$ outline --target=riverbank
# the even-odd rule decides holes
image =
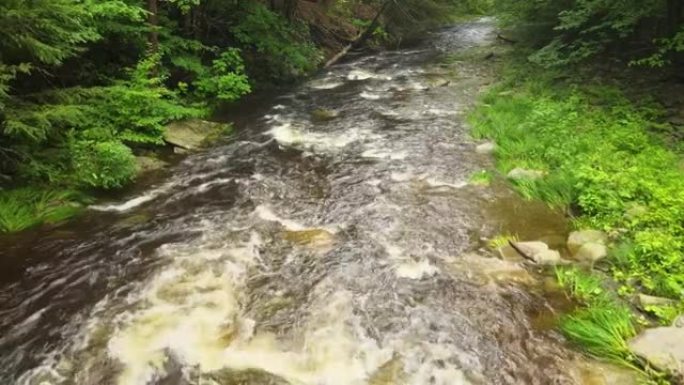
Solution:
[[[637,104],[627,98],[618,86],[588,79],[579,74],[540,70],[513,51],[498,52],[501,81],[489,90],[471,116],[474,137],[495,143],[494,155],[498,173],[509,177],[516,190],[526,198],[541,200],[566,211],[574,228],[598,230],[606,236],[607,252],[599,250],[576,269],[557,269],[558,280],[579,303],[578,310],[561,320],[559,327],[570,340],[592,355],[645,371],[657,382],[666,377],[652,368],[672,370],[672,365],[647,365],[651,357],[639,357],[630,342],[643,327],[671,324],[682,311],[682,294],[684,286],[684,182],[681,147],[672,146],[673,140],[662,133],[671,132],[662,107],[645,99]],[[680,375],[674,367],[674,378]]]

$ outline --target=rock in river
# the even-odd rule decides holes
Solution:
[[[136,163],[139,175],[146,173],[160,170],[168,166],[168,163],[156,158],[148,156],[136,156]]]
[[[514,243],[517,248],[536,263],[544,265],[555,265],[563,262],[558,251],[550,249],[546,243],[538,241],[532,241],[528,242],[516,242]],[[510,259],[511,256],[524,257],[509,245],[506,245],[498,249],[504,259]]]
[[[532,180],[541,179],[544,175],[543,171],[538,170],[526,169],[517,167],[511,170],[507,175],[508,179],[519,180]]]
[[[164,140],[168,143],[186,150],[192,150],[200,148],[201,146],[215,138],[222,133],[226,131],[228,126],[224,124],[196,119],[189,119],[170,123],[165,127]]]
[[[336,118],[339,116],[339,112],[334,110],[326,109],[318,108],[320,109],[316,109],[311,112],[311,117],[314,122],[322,122],[331,120]]]
[[[479,144],[476,148],[476,153],[481,154],[490,154],[494,152],[496,148],[496,147],[495,143],[491,142],[485,142],[481,144]]]
[[[647,361],[656,368],[669,371],[678,376],[684,376],[684,328],[670,327],[656,327],[658,328],[647,329],[628,343],[633,353]]]
[[[590,242],[582,245],[579,249],[572,257],[577,261],[591,264],[597,261],[606,257],[608,253],[607,248],[604,244],[592,242]]]
[[[596,230],[582,230],[580,231],[574,231],[570,234],[568,238],[567,245],[568,249],[572,255],[575,255],[580,249],[583,245],[590,243],[606,245],[607,237],[604,232]]]

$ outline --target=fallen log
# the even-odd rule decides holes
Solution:
[[[386,0],[376,14],[370,24],[365,31],[359,34],[351,43],[346,46],[339,52],[326,62],[324,68],[329,67],[334,64],[346,55],[351,49],[356,48],[362,45],[367,39],[371,37],[373,33],[377,28],[379,24],[381,15],[382,15],[391,2],[391,0]]]

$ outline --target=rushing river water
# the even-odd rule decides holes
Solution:
[[[468,185],[469,175],[489,165],[487,156],[476,155],[463,115],[489,80],[480,59],[441,65],[440,56],[492,43],[492,24],[487,20],[463,24],[437,33],[419,47],[360,57],[333,67],[303,85],[241,116],[235,141],[185,158],[168,177],[139,194],[98,206],[78,220],[60,228],[38,230],[2,239],[0,303],[0,383],[25,385],[266,384],[316,385],[395,384],[586,384],[574,353],[568,352],[555,332],[538,322],[551,306],[519,264],[474,255],[483,238],[504,230],[531,237],[564,233],[563,218],[541,206],[520,202],[506,188]],[[340,112],[334,119],[312,120],[311,111],[322,108]]]

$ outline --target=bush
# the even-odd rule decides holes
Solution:
[[[308,28],[304,23],[290,23],[282,16],[269,10],[262,4],[254,2],[245,2],[241,11],[241,16],[236,25],[231,28],[231,32],[246,51],[258,54],[258,58],[255,56],[249,57],[250,68],[258,75],[267,76],[270,81],[279,82],[290,80],[308,73],[316,68],[322,59],[322,55],[316,47],[311,43]]]
[[[74,177],[77,184],[89,187],[109,189],[121,187],[135,177],[136,173],[136,164],[131,149],[119,142],[113,141],[104,142],[80,141],[73,145],[71,151],[73,158]]]

